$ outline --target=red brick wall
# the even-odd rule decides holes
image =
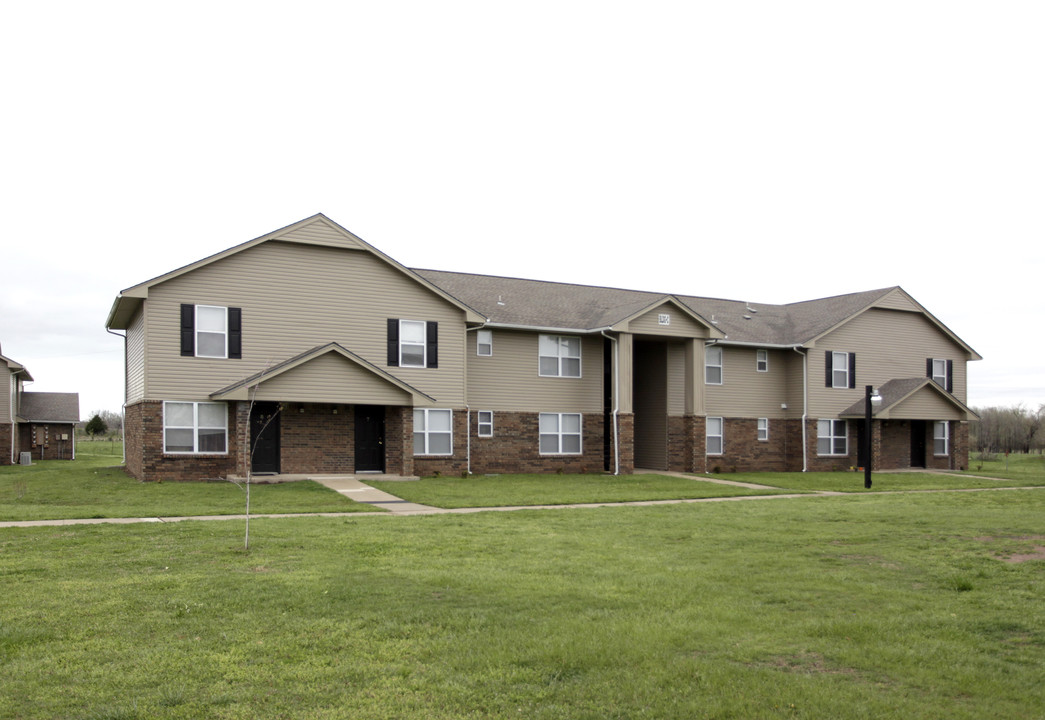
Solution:
[[[350,473],[355,471],[354,446],[354,411],[351,406],[319,404],[287,404],[281,413],[280,422],[280,439],[281,447],[280,472],[286,474],[327,474]]]
[[[472,461],[471,468],[473,473],[603,473],[603,418],[601,414],[584,414],[582,421],[582,455],[541,455],[539,451],[539,413],[494,412],[494,433],[492,438],[478,438],[477,421],[473,416],[471,446]],[[622,417],[622,436],[634,426]],[[626,462],[633,463],[633,458],[622,455],[622,465]],[[415,466],[426,466],[421,458],[415,458]],[[429,474],[419,469],[418,474]]]
[[[702,416],[668,416],[667,421],[668,447],[668,470],[675,472],[692,472],[701,473],[706,471],[705,462],[706,434],[706,419]]]
[[[807,434],[806,441],[808,470],[812,472],[839,471],[844,471],[857,466],[858,446],[857,423],[853,421],[847,422],[848,438],[848,456],[819,456],[817,452],[818,446],[817,426],[818,422],[816,419],[808,419],[806,425]],[[801,458],[798,458],[796,470],[801,470]]]
[[[34,461],[39,460],[72,459],[74,427],[69,424],[27,423],[21,425],[18,429],[16,444],[18,454],[25,452],[30,452]],[[67,437],[66,441],[61,439],[62,435]],[[19,461],[16,455],[15,462]]]
[[[0,424],[0,465],[7,465],[19,462],[18,461],[17,453],[14,453],[14,457],[12,458],[13,449],[12,444],[13,424]]]
[[[141,481],[195,481],[221,479],[231,475],[241,474],[242,463],[238,463],[242,436],[242,432],[237,431],[236,416],[236,403],[229,403],[229,414],[228,455],[168,455],[163,453],[163,402],[147,401],[127,408],[126,422],[127,444],[127,471]]]

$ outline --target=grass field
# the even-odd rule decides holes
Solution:
[[[1045,716],[1045,692],[1039,678],[1045,657],[1044,491],[814,497],[760,502],[404,517],[255,520],[251,552],[240,550],[238,524],[225,522],[0,529],[0,672],[0,717],[21,718],[906,718],[1040,718]]]
[[[230,483],[139,483],[118,467],[122,457],[122,449],[107,442],[78,444],[76,460],[37,461],[31,466],[0,466],[0,520],[25,520],[85,518],[159,517],[206,515],[243,514],[245,506],[244,491]],[[315,483],[306,481],[280,484],[253,484],[251,490],[252,513],[299,512],[341,512],[372,511],[373,507],[355,503]]]

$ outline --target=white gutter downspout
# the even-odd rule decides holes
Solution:
[[[803,359],[803,410],[801,422],[802,452],[803,465],[802,472],[808,472],[807,451],[807,427],[808,405],[808,353],[801,351],[798,346],[791,348],[797,353],[801,355]]]
[[[619,383],[620,369],[619,344],[617,339],[606,334],[606,330],[600,333],[612,342],[614,349],[614,387],[613,394],[614,406],[612,412],[612,424],[614,455],[614,476],[620,475],[619,422]]]

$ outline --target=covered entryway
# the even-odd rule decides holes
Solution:
[[[635,466],[641,468],[664,470],[668,469],[667,426],[668,407],[667,402],[667,377],[668,363],[666,342],[635,341],[634,346],[633,384],[634,394],[634,450]]]

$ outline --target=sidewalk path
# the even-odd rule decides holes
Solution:
[[[843,496],[865,496],[861,493],[829,491],[781,494],[618,502],[514,506],[478,507],[445,509],[409,502],[367,485],[354,475],[309,476],[310,479],[342,494],[358,503],[367,504],[388,511],[379,513],[365,512],[343,513],[330,512],[304,513],[253,514],[250,519],[308,517],[373,518],[443,514],[464,514],[529,510],[582,509],[608,507],[636,507],[677,504],[708,503]],[[17,521],[0,521],[0,528],[110,524],[167,523],[188,521],[245,520],[244,514],[232,515],[204,515],[169,517],[100,518]],[[945,492],[990,492],[1010,490],[1044,490],[1045,486],[1010,487],[992,488],[959,488],[953,489],[882,491],[871,493],[876,495]],[[777,489],[769,486],[708,478],[698,478],[703,481],[756,489]],[[386,481],[390,476],[377,476]]]

